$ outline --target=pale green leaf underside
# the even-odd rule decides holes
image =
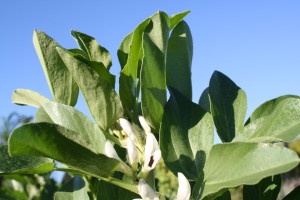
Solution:
[[[12,103],[13,103],[21,105],[28,105],[33,106],[38,108],[39,107],[45,103],[50,101],[49,99],[38,93],[27,89],[18,89],[14,91],[12,97]]]

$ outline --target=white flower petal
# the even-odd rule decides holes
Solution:
[[[105,153],[107,157],[113,158],[119,161],[122,161],[115,150],[113,146],[110,142],[107,141],[105,144]]]
[[[190,185],[188,181],[185,176],[181,173],[179,171],[178,176],[178,183],[179,185],[177,195],[175,199],[173,200],[188,200],[190,199],[191,191]]]
[[[120,118],[119,121],[120,121],[120,125],[122,128],[131,139],[131,140],[135,142],[137,140],[138,136],[138,135],[131,124],[130,123],[130,122],[123,118]]]
[[[138,189],[139,193],[143,200],[159,200],[159,195],[153,191],[153,189],[142,179],[141,178],[139,182]]]
[[[142,170],[144,177],[146,176],[148,172],[155,168],[161,157],[161,152],[159,148],[158,143],[155,137],[152,133],[148,133],[147,135],[145,148],[144,155],[144,164]]]
[[[139,156],[138,151],[136,146],[130,138],[127,138],[127,149],[129,161],[132,167],[137,168],[137,165],[139,160]]]
[[[148,124],[143,116],[139,116],[138,119],[139,117],[139,121],[144,130],[146,134],[151,133],[151,128]]]

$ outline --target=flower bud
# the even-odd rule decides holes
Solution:
[[[142,178],[139,182],[138,189],[139,193],[143,200],[159,200],[159,195],[153,191],[153,190]]]
[[[173,200],[189,200],[190,198],[191,192],[191,188],[189,183],[185,176],[181,173],[179,171],[178,176],[178,183],[179,185],[176,198]]]
[[[151,128],[148,124],[143,116],[139,116],[138,119],[139,117],[139,121],[146,134],[151,133]]]
[[[127,138],[127,148],[128,158],[131,166],[135,169],[136,169],[138,164],[139,158],[139,154],[136,146],[130,138]]]

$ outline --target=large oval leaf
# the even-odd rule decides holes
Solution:
[[[21,105],[28,105],[36,107],[40,107],[43,104],[50,101],[49,99],[36,92],[26,89],[18,89],[14,91],[12,97],[12,103],[18,104]]]
[[[144,56],[142,61],[141,76],[141,106],[143,115],[150,125],[153,127],[156,132],[158,132],[162,118],[163,114],[163,109],[166,102],[166,55],[167,45],[169,33],[168,17],[165,13],[161,12],[157,12],[151,17],[151,21],[148,25],[143,36],[143,54]]]
[[[299,164],[299,159],[296,153],[291,150],[276,144],[238,142],[236,143],[217,144],[213,146],[210,153],[204,169],[204,188],[202,192],[202,198],[208,195],[216,192],[222,189],[234,187],[245,184],[249,184],[250,185],[258,183],[263,178],[288,171],[295,167]]]
[[[191,74],[191,70],[193,51],[192,36],[189,27],[186,22],[182,21],[177,24],[173,30],[169,39],[167,53],[167,60],[166,64],[167,74],[167,85],[172,87],[179,91],[183,94],[190,99],[192,99],[192,87]]]
[[[102,128],[106,130],[118,119],[123,116],[123,111],[122,104],[117,94],[114,89],[109,82],[99,76],[97,72],[87,64],[75,58],[66,51],[61,48],[57,48],[57,51],[74,77],[82,93],[90,111],[97,124]]]
[[[86,186],[85,181],[81,178],[77,176],[75,176],[62,187],[59,191],[55,193],[55,195],[54,199],[57,200],[90,200],[90,199],[87,192],[88,191],[88,187]]]
[[[35,174],[46,173],[54,170],[54,163],[52,159],[42,157],[32,156],[21,156],[13,157],[9,156],[8,150],[8,146],[7,145],[4,145],[0,146],[0,175],[7,174]]]
[[[61,126],[43,122],[41,123],[26,124],[14,130],[9,139],[9,153],[13,156],[41,156],[48,157],[70,166],[71,167],[92,175],[106,177],[110,176],[119,166],[119,162],[117,160],[109,158],[102,154],[98,154],[86,148],[85,143],[80,140],[77,136],[77,133]]]
[[[55,101],[68,105],[75,106],[78,98],[79,89],[76,83],[73,79],[71,74],[69,72],[64,63],[56,51],[55,47],[59,46],[58,43],[46,34],[40,31],[36,30],[35,29],[33,37],[33,42],[40,61],[42,65],[49,87],[53,97],[54,97]]]
[[[105,154],[105,149],[104,151],[106,139],[103,132],[99,129],[97,125],[92,122],[88,117],[74,108],[70,106],[68,106],[54,102],[50,102],[43,105],[39,110],[43,109],[47,114],[47,118],[39,116],[35,118],[35,122],[48,122],[56,124],[62,126],[67,129],[74,131],[76,134],[76,140],[80,141],[81,145],[95,153],[100,153]],[[48,121],[48,116],[51,120],[52,121]],[[41,110],[37,112],[42,112]]]
[[[242,134],[238,135],[235,141],[241,141],[258,140],[261,142],[267,142],[270,140],[274,140],[279,139],[284,141],[289,142],[293,141],[299,134],[300,128],[300,97],[296,96],[288,95],[286,96],[282,96],[272,100],[266,102],[257,108],[250,117],[246,124],[246,125]]]
[[[212,76],[210,80],[209,87],[209,94],[211,106],[210,107],[213,118],[217,131],[220,138],[223,142],[231,142],[235,136],[242,132],[244,125],[245,116],[247,107],[247,100],[245,92],[226,76],[220,72],[215,71]]]
[[[175,174],[181,172],[185,174],[185,176],[191,179],[196,179],[198,175],[197,168],[199,173],[202,173],[203,167],[208,153],[213,143],[213,123],[210,114],[205,111],[182,94],[172,88],[170,91],[171,97],[166,105],[160,131],[160,147],[164,161],[170,170]]]

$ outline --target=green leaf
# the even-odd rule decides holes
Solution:
[[[297,186],[296,188],[285,197],[284,196],[283,200],[298,200],[300,195],[300,186]]]
[[[137,88],[137,79],[139,76],[140,67],[142,60],[143,55],[142,46],[142,39],[145,28],[149,23],[151,19],[147,18],[135,28],[135,30],[125,37],[118,51],[118,55],[122,70],[120,75],[119,84],[119,89],[120,97],[125,108],[130,111],[134,109],[139,88]]]
[[[49,99],[38,93],[27,89],[18,89],[14,91],[12,97],[12,103],[18,104],[21,105],[28,105],[36,107],[40,107],[43,104],[50,101]]]
[[[76,140],[80,141],[81,145],[90,150],[98,154],[98,153],[105,154],[105,150],[104,150],[106,139],[103,132],[99,129],[97,125],[92,122],[88,117],[74,108],[70,106],[68,106],[54,102],[50,102],[43,105],[40,109],[43,109],[47,114],[50,117],[51,121],[47,121],[49,120],[42,117],[38,118],[37,117],[35,122],[51,122],[55,124],[59,125],[76,133]]]
[[[192,11],[185,11],[177,14],[175,14],[169,17],[170,23],[170,29],[173,29],[186,15]]]
[[[151,17],[151,21],[147,27],[143,36],[143,53],[144,55],[142,63],[141,74],[141,104],[143,115],[147,121],[152,127],[156,131],[160,130],[159,129],[163,114],[163,109],[166,102],[166,54],[169,31],[168,22],[168,17],[165,13],[161,12],[157,12]]]
[[[101,181],[99,181],[98,188],[97,196],[97,200],[112,200],[110,199],[117,200],[131,200],[140,196],[132,192],[117,186],[107,182]]]
[[[109,158],[102,154],[98,154],[90,150],[86,147],[86,143],[79,138],[77,133],[61,126],[42,122],[40,123],[26,124],[14,130],[11,135],[9,141],[9,153],[13,156],[42,156],[51,158],[67,165],[73,168],[78,169],[88,174],[95,176],[108,177],[119,167],[119,163],[117,160]]]
[[[209,92],[209,88],[207,87],[202,93],[199,100],[198,105],[208,112],[210,113],[210,107]]]
[[[221,189],[234,187],[245,184],[250,185],[258,183],[262,179],[277,174],[283,173],[290,170],[299,164],[299,158],[295,152],[286,148],[276,144],[258,143],[252,143],[239,142],[233,143],[218,144],[213,146],[205,165],[204,170],[204,187],[202,195],[202,198],[221,190]]]
[[[46,173],[52,171],[53,171],[54,165],[53,161],[52,159],[34,156],[24,156],[10,157],[8,153],[8,147],[7,145],[3,145],[1,146],[0,147],[0,175],[7,174],[33,174]]]
[[[252,199],[259,200],[272,200],[277,199],[277,197],[280,191],[281,185],[281,176],[279,175],[275,175],[277,176],[273,176],[262,179],[258,184],[252,185],[245,185],[243,188],[243,200],[254,200]]]
[[[59,46],[57,42],[47,35],[41,31],[35,30],[33,37],[33,42],[38,56],[41,63],[52,95],[57,102],[62,103],[68,105],[75,106],[78,98],[79,89],[65,65],[56,51],[55,47]]]
[[[165,107],[165,110],[160,131],[160,148],[162,152],[162,156],[167,167],[175,174],[179,172],[183,172],[188,179],[196,179],[198,175],[197,168],[199,173],[202,173],[206,157],[213,143],[213,123],[210,114],[206,112],[200,107],[174,89],[170,89],[171,96]]]
[[[132,40],[134,32],[131,32],[125,37],[121,43],[117,52],[118,57],[120,64],[122,70],[124,67],[127,63],[131,48]],[[141,33],[140,35],[142,35]],[[140,37],[141,39],[141,36]]]
[[[109,82],[99,76],[95,70],[85,63],[75,58],[66,51],[60,48],[57,48],[57,51],[74,77],[82,93],[90,111],[97,124],[103,129],[106,130],[118,119],[123,116],[123,111],[122,104],[117,94]]]
[[[247,106],[247,98],[245,92],[226,76],[220,72],[215,71],[212,76],[210,80],[209,87],[209,93],[211,105],[211,112],[217,131],[220,138],[223,142],[228,142],[232,141],[235,136],[239,134],[243,131],[245,117]]]
[[[54,200],[88,200],[90,199],[87,193],[87,187],[84,180],[81,178],[77,176],[75,176],[68,182],[57,192],[55,194]]]
[[[107,49],[99,45],[95,38],[80,32],[72,30],[71,33],[71,34],[76,40],[79,46],[88,56],[91,61],[96,61],[102,63],[108,70],[112,65],[111,58],[110,54]]]
[[[192,99],[192,89],[191,70],[193,51],[192,36],[188,24],[184,21],[180,21],[175,27],[172,32],[168,43],[167,58],[166,66],[167,72],[167,85],[172,87],[179,91],[183,94],[190,99]]]
[[[299,135],[300,125],[300,97],[289,95],[285,95],[271,100],[266,102],[257,108],[250,117],[245,126],[243,133],[238,136],[234,141],[246,141],[251,140],[260,139],[260,142],[266,142],[268,138],[274,138],[278,140],[282,140],[288,142],[292,141]]]

